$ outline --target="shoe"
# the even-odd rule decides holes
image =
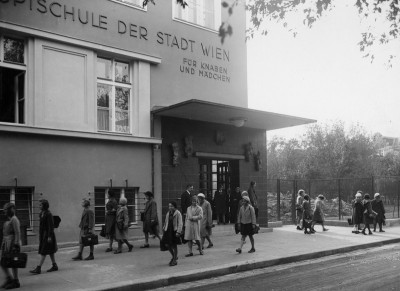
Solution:
[[[178,263],[174,260],[172,260],[169,264],[169,266],[176,266],[177,264]]]
[[[193,256],[193,253],[188,253],[190,254],[186,254],[185,257],[189,257]]]
[[[378,231],[380,232],[385,232],[385,231],[381,229],[381,230]]]
[[[11,283],[13,279],[11,277],[7,277],[5,282],[0,286],[0,288],[4,288],[9,284]]]
[[[324,228],[323,231],[328,231],[330,229]]]
[[[369,235],[370,235],[374,234],[370,231],[369,230]]]
[[[213,244],[211,243],[206,247],[208,248],[212,248],[213,246]]]
[[[149,248],[149,244],[145,244],[141,246],[139,247],[141,248]]]
[[[56,263],[54,263],[51,268],[47,270],[47,272],[51,272],[58,271],[58,267]]]
[[[311,234],[311,232],[308,232],[305,228],[304,233],[305,234]]]
[[[361,233],[364,235],[368,235],[364,232],[366,231],[364,229]]]
[[[314,228],[311,228],[311,232],[314,233],[316,232]]]
[[[252,248],[247,252],[250,253],[254,253],[256,251],[254,250],[256,249]]]
[[[200,255],[204,255],[204,253],[201,249],[199,253]]]
[[[359,234],[361,232],[357,230],[358,231],[353,232],[356,234]]]
[[[297,230],[302,230],[298,225],[296,229]]]
[[[122,250],[119,249],[118,251],[118,249],[114,251],[114,254],[117,254],[122,253]]]
[[[376,229],[374,229],[373,232],[376,232]]]
[[[87,260],[94,260],[94,257],[92,253],[90,253],[90,255],[83,260],[89,261]]]
[[[113,249],[110,247],[106,249],[105,252],[112,252]]]
[[[240,254],[242,252],[241,248],[237,248],[239,249],[236,249],[236,252]]]
[[[35,274],[41,274],[41,266],[37,266],[36,268],[29,271],[30,273]]]
[[[128,252],[131,252],[134,246],[132,244],[128,246]]]
[[[10,280],[12,281],[3,288],[7,289],[13,289],[18,288],[20,287],[20,283],[18,279],[12,279],[14,280]]]
[[[78,255],[77,255],[71,259],[74,260],[76,261],[77,260],[82,260],[82,254],[80,253],[79,252]]]

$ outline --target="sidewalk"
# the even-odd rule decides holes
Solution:
[[[295,226],[285,226],[281,228],[275,228],[273,232],[263,233],[255,235],[255,244],[256,252],[252,254],[247,253],[251,243],[247,240],[242,254],[236,254],[235,249],[239,246],[240,235],[217,237],[213,237],[214,247],[206,250],[204,256],[199,256],[198,252],[194,251],[195,256],[189,258],[183,257],[187,252],[187,245],[180,246],[178,265],[174,267],[169,267],[170,256],[169,252],[160,252],[158,240],[150,240],[151,247],[147,249],[140,249],[139,245],[144,241],[135,241],[133,251],[128,253],[126,247],[123,254],[105,253],[106,243],[95,247],[95,261],[72,261],[71,259],[77,252],[77,248],[65,248],[58,251],[56,257],[59,268],[59,272],[49,273],[44,272],[51,266],[50,258],[46,258],[41,275],[29,275],[29,270],[37,265],[40,256],[35,252],[29,253],[27,269],[20,269],[21,290],[55,290],[59,291],[82,290],[142,290],[160,287],[170,284],[196,280],[280,264],[293,262],[371,247],[400,242],[400,227],[393,227],[387,228],[385,233],[376,232],[372,235],[352,234],[349,227],[329,227],[329,231],[323,233],[320,226],[316,226],[317,233],[313,235],[306,235],[302,232],[295,230]],[[89,249],[85,248],[83,256],[87,256]]]

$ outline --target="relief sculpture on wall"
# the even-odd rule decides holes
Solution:
[[[171,145],[173,154],[172,159],[172,165],[175,167],[179,165],[179,146],[178,142],[173,142]]]
[[[186,157],[188,157],[192,155],[193,153],[193,136],[186,136],[184,139],[185,143],[185,147],[184,152]]]
[[[248,163],[250,161],[253,156],[253,147],[251,142],[249,142],[249,143],[245,145],[245,159]]]

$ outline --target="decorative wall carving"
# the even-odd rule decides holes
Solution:
[[[255,166],[256,171],[260,171],[262,169],[262,165],[261,156],[260,152],[258,150],[257,154],[254,154],[254,158]]]
[[[185,150],[184,148],[185,156],[187,157],[191,156],[193,153],[193,136],[187,136],[184,138],[185,144]]]
[[[179,165],[179,143],[177,142],[173,142],[171,145],[173,154],[172,159],[173,157],[172,164],[175,167]]]
[[[245,145],[245,159],[248,163],[250,161],[253,156],[253,147],[251,142],[249,142],[249,143]]]
[[[225,133],[222,131],[217,130],[215,134],[215,141],[217,145],[222,145],[225,141],[226,140]]]

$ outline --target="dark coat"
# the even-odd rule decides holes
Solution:
[[[181,206],[182,214],[185,215],[187,211],[188,207],[192,206],[191,205],[191,194],[187,191],[186,191],[182,193],[181,198]]]
[[[248,192],[248,193],[250,200],[251,204],[254,208],[258,208],[258,198],[253,187],[250,187],[247,192]]]
[[[302,207],[303,211],[302,214],[302,218],[306,220],[312,220],[312,211],[310,202],[308,200],[304,200],[302,203]]]
[[[231,218],[231,223],[233,219],[235,223],[237,221],[237,217],[239,208],[239,203],[241,199],[241,195],[240,192],[236,192],[236,191],[231,194],[230,206],[231,216],[232,220]]]
[[[362,201],[358,202],[354,199],[352,202],[352,209],[353,207],[352,216],[353,224],[359,225],[360,224],[364,222],[363,217],[364,207]]]
[[[364,220],[364,224],[372,224],[373,222],[373,218],[370,217],[370,214],[374,213],[374,211],[372,209],[371,201],[369,200],[365,200],[365,199],[363,200],[364,212],[363,216]]]
[[[385,211],[383,203],[383,201],[381,200],[378,201],[374,199],[371,202],[372,210],[376,212],[377,214],[376,218],[376,222],[381,223],[382,223],[384,219]]]
[[[216,213],[219,213],[224,214],[226,211],[226,195],[224,191],[222,189],[221,193],[220,191],[215,191],[214,199],[215,205]]]
[[[154,234],[158,233],[158,223],[157,206],[156,202],[152,199],[148,201],[147,200],[144,213],[145,217],[145,219],[143,223],[143,232],[145,233],[149,233]]]
[[[86,232],[89,230],[94,230],[95,223],[94,218],[94,214],[93,210],[89,209],[84,209],[81,217],[81,221],[79,225],[80,228],[85,232]]]
[[[53,216],[49,210],[45,210],[40,213],[39,218],[40,216],[39,235],[39,246],[38,253],[42,255],[45,255],[52,254],[56,253],[58,249],[55,235],[54,230]]]
[[[116,212],[118,208],[118,204],[115,198],[110,198],[106,205],[105,230],[106,236],[107,238],[114,237],[115,235]]]

